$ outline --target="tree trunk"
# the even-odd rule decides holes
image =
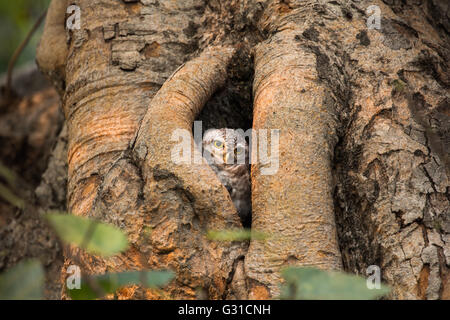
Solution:
[[[68,208],[74,214],[98,219],[117,225],[127,232],[131,248],[120,256],[108,259],[87,255],[74,248],[65,248],[65,268],[73,263],[74,254],[80,257],[86,272],[99,273],[132,269],[172,268],[178,277],[164,292],[134,288],[120,291],[121,298],[196,298],[201,288],[210,299],[252,298],[274,298],[279,294],[280,270],[287,265],[310,265],[325,269],[340,269],[365,275],[368,265],[379,265],[383,279],[393,286],[392,299],[449,298],[450,230],[449,90],[449,7],[445,1],[335,1],[299,0],[145,1],[77,0],[72,2],[81,8],[81,30],[65,30],[61,19],[66,9],[53,0],[38,54],[38,63],[62,94],[68,137]],[[279,146],[274,159],[280,164],[272,174],[265,174],[266,163],[252,164],[252,228],[274,235],[264,242],[213,242],[204,237],[207,230],[240,228],[240,222],[228,193],[207,165],[177,165],[171,160],[172,134],[177,129],[191,130],[194,120],[203,120],[203,129],[223,127],[279,130]],[[381,29],[368,29],[366,9],[373,4],[381,9]],[[201,157],[192,144],[193,159]],[[268,141],[275,144],[276,134]]]

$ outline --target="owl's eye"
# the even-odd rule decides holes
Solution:
[[[243,151],[245,151],[243,147],[237,147],[235,150],[236,155],[240,155],[241,154],[245,152]]]
[[[224,145],[222,141],[216,140],[214,142],[214,146],[219,149],[222,149]]]

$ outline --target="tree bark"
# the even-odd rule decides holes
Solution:
[[[65,266],[71,265],[73,255],[80,255],[85,270],[91,273],[148,268],[172,268],[178,276],[164,293],[133,288],[118,293],[122,298],[196,298],[199,287],[212,299],[235,298],[274,298],[279,294],[280,270],[288,265],[310,265],[325,269],[340,269],[365,275],[368,265],[379,265],[384,279],[394,288],[391,299],[449,299],[450,229],[449,190],[449,43],[448,6],[445,1],[318,1],[314,0],[140,1],[77,0],[72,2],[82,8],[81,30],[67,30],[63,37],[61,22],[66,7],[55,5],[53,0],[37,61],[62,94],[68,134],[68,207],[73,214],[95,218],[120,226],[128,235],[132,248],[117,258],[105,259],[86,255],[73,248],[67,248]],[[279,129],[279,169],[274,175],[263,175],[263,163],[252,164],[252,183],[253,229],[278,235],[264,242],[252,241],[248,244],[211,242],[204,237],[208,229],[240,228],[239,219],[226,190],[206,165],[178,166],[171,161],[172,134],[175,129],[191,130],[194,119],[205,120],[206,127],[224,126],[260,129]],[[381,29],[368,29],[366,8],[375,4],[381,9]],[[59,36],[57,43],[48,40],[55,35]]]

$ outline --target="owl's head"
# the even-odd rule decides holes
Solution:
[[[209,164],[221,165],[225,166],[242,165],[248,164],[249,153],[248,150],[248,145],[245,139],[245,136],[235,130],[223,128],[221,129],[211,129],[206,131],[203,138],[203,144],[204,156]]]

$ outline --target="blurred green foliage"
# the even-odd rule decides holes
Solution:
[[[128,246],[127,235],[115,226],[98,222],[87,218],[83,218],[68,214],[51,212],[44,215],[63,242],[67,244],[73,244],[89,252],[97,254],[103,257],[109,257],[124,251]],[[82,276],[79,289],[67,290],[70,297],[75,300],[84,300],[101,299],[107,294],[111,294],[123,287],[133,285],[141,285],[148,288],[161,288],[168,284],[175,276],[173,272],[166,270],[144,270],[140,271],[131,271],[119,273],[108,273],[101,275]],[[0,300],[38,300],[43,298],[44,278],[44,272],[41,263],[37,260],[25,260],[0,275]]]
[[[44,10],[48,7],[50,0],[2,0],[0,3],[0,37],[1,41],[0,50],[0,73],[4,73],[7,69],[8,63],[12,55],[16,49],[25,38],[32,27]],[[25,63],[34,60],[36,48],[43,30],[43,23],[38,31],[33,37],[18,61],[17,66]]]
[[[382,285],[377,289],[369,289],[365,277],[333,271],[326,271],[308,267],[289,267],[282,270],[281,276],[284,280],[281,289],[280,299],[299,300],[367,300],[378,299],[389,294],[391,289],[387,285]],[[106,257],[110,257],[125,251],[129,246],[126,234],[120,229],[114,226],[86,218],[72,215],[62,212],[49,212],[44,216],[64,243],[75,245],[91,253]],[[68,290],[69,296],[75,300],[83,300],[100,299],[124,286],[139,285],[149,288],[161,288],[167,285],[175,277],[174,273],[168,270],[142,270],[81,277],[80,288]],[[43,267],[36,259],[22,262],[0,275],[0,300],[31,299],[43,299],[44,274]],[[213,241],[237,241],[258,240],[263,241],[271,236],[250,229],[237,229],[217,231],[212,230],[207,233],[207,238]],[[13,194],[8,187],[0,182],[0,197],[19,208],[23,208],[24,201]],[[9,185],[13,185],[17,177],[12,171],[0,163],[0,180],[4,180]]]
[[[38,260],[28,260],[18,264],[13,268],[0,275],[0,300],[39,300],[43,298],[44,278],[45,277],[43,268],[41,264]]]
[[[378,299],[386,295],[390,292],[390,288],[385,285],[381,285],[379,289],[369,289],[367,285],[367,280],[360,276],[333,271],[327,271],[309,267],[289,267],[282,270],[282,276],[285,282],[283,284],[280,298],[291,300],[371,300]]]
[[[14,172],[5,166],[0,162],[0,199],[2,199],[14,206],[18,208],[23,208],[25,204],[23,200],[15,195],[13,189],[15,185],[15,182],[17,178]],[[6,181],[6,185],[1,181]]]
[[[156,271],[136,271],[117,273],[110,273],[93,277],[91,277],[91,282],[86,280],[82,280],[80,289],[67,290],[70,297],[74,300],[92,300],[100,298],[102,297],[98,295],[94,289],[89,286],[93,284],[105,294],[112,294],[121,288],[134,285],[141,285],[145,287],[154,289],[163,287],[169,283],[176,276],[172,271],[158,270]]]
[[[43,215],[64,243],[76,245],[87,252],[105,257],[110,257],[125,251],[129,246],[126,234],[120,229],[112,225],[99,222],[87,218],[71,215],[64,212],[49,212]],[[122,287],[132,285],[140,285],[150,288],[162,288],[175,277],[173,272],[165,270],[143,270],[84,277],[80,289],[68,290],[69,296],[78,300],[86,300],[102,298],[106,294],[113,293]],[[32,259],[21,262],[0,275],[0,300],[39,300],[43,298],[43,293],[45,277],[43,267],[39,260]],[[25,202],[11,191],[17,178],[16,174],[0,162],[0,198],[23,210]]]
[[[99,254],[105,257],[109,257],[120,253],[124,251],[129,247],[127,237],[118,227],[107,224],[101,223],[82,217],[61,213],[52,212],[45,215],[47,220],[57,233],[62,240],[67,243],[76,245],[90,253],[95,254]]]

